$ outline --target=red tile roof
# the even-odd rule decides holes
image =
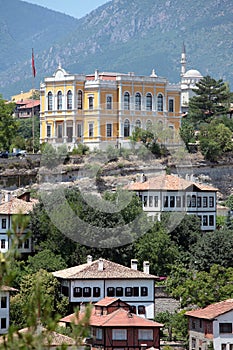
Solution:
[[[125,189],[130,190],[138,191],[153,190],[172,190],[176,191],[185,190],[192,186],[197,188],[198,189],[204,191],[217,191],[217,189],[211,186],[194,182],[186,180],[175,175],[170,175],[165,174],[150,178],[144,182],[136,182],[125,186]]]
[[[67,279],[126,279],[133,278],[140,279],[154,279],[158,280],[160,278],[157,276],[151,275],[138,270],[135,270],[119,264],[112,262],[108,260],[102,259],[103,263],[103,271],[98,270],[99,260],[93,261],[93,262],[80,265],[59,271],[53,272],[53,275],[58,278]]]
[[[32,108],[40,105],[40,100],[31,100],[25,103],[24,102],[20,108],[19,106],[19,109]]]
[[[106,297],[102,299],[96,303],[94,304],[97,306],[108,306],[115,302],[115,301],[119,300],[119,298],[111,297]]]
[[[190,311],[186,312],[185,315],[197,318],[212,320],[217,317],[228,312],[233,310],[233,299],[229,299],[227,300],[212,304],[204,308]]]
[[[31,211],[32,211],[35,204],[39,202],[38,201],[37,199],[29,199],[31,200],[27,202],[27,201],[14,197],[8,201],[1,204],[0,205],[0,214],[27,214]]]
[[[95,309],[93,309],[90,319],[90,326],[113,327],[159,327],[163,327],[163,324],[153,321],[147,319],[136,315],[127,311],[122,308],[120,308],[115,311],[106,315],[95,315]],[[65,317],[59,320],[60,322],[73,323],[77,324],[79,321],[74,313]],[[81,313],[79,315],[79,320],[85,314]]]

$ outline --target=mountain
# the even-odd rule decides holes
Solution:
[[[11,0],[9,5],[6,0],[0,0],[1,11],[0,18],[1,31],[0,36],[1,47],[5,47],[0,54],[0,91],[5,98],[24,90],[32,88],[31,65],[31,48],[34,47],[37,74],[34,87],[39,87],[39,83],[47,76],[52,75],[59,63],[68,71],[72,73],[92,73],[95,68],[104,71],[134,72],[139,75],[150,74],[154,67],[157,74],[168,78],[170,82],[179,83],[180,75],[180,58],[183,41],[185,43],[188,60],[187,69],[196,68],[204,75],[208,74],[217,79],[222,78],[233,86],[233,71],[232,48],[233,26],[232,18],[233,14],[232,0],[188,0],[184,1],[178,0],[113,0],[100,7],[81,19],[75,19],[69,16],[18,0]],[[26,16],[29,21],[21,20]]]

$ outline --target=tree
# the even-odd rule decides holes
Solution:
[[[189,143],[191,143],[195,142],[195,129],[192,123],[189,121],[183,118],[182,123],[180,130],[180,135],[185,144],[186,147],[189,151]]]
[[[196,95],[191,98],[189,102],[189,117],[197,127],[202,121],[208,121],[214,116],[224,115],[228,110],[228,106],[230,98],[230,93],[228,85],[224,83],[222,79],[216,80],[208,75],[201,79],[197,84],[196,82],[196,88],[193,90]]]
[[[29,256],[27,261],[26,264],[26,270],[30,273],[35,273],[39,271],[41,269],[43,269],[48,272],[53,272],[53,271],[65,269],[67,265],[64,260],[60,255],[56,254],[54,254],[51,250],[47,249],[44,249],[33,256]]]
[[[35,116],[34,117],[34,121],[32,121],[32,118],[20,119],[18,121],[18,125],[17,136],[13,138],[11,148],[14,148],[25,149],[29,151],[32,151],[33,147],[33,127],[34,129],[34,150],[37,151],[39,150],[40,125],[39,117]]]
[[[14,103],[6,103],[6,101],[2,99],[2,97],[0,94],[0,149],[5,150],[9,150],[13,139],[16,135],[18,126],[18,124],[16,120],[13,116],[15,105]]]

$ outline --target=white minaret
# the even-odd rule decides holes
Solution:
[[[180,60],[181,66],[181,71],[180,76],[183,77],[184,73],[185,75],[186,69],[186,52],[185,45],[183,42],[183,45],[181,57],[181,62]]]

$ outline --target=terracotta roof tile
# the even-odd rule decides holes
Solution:
[[[17,198],[13,198],[8,201],[1,204],[0,205],[0,214],[20,214],[18,213],[24,214],[28,214],[31,210],[32,212],[34,205],[39,201],[36,199],[32,199],[28,202],[24,200]]]
[[[113,327],[163,327],[163,324],[141,317],[127,311],[122,308],[120,308],[107,315],[96,315],[93,308],[92,313],[90,319],[90,326]],[[77,319],[75,314],[72,314],[60,319],[60,322],[73,323],[77,324],[80,321]],[[83,315],[81,312],[79,315],[79,319],[81,319]]]
[[[102,299],[96,303],[94,304],[97,306],[108,306],[115,302],[115,301],[119,300],[119,298],[111,297],[106,297]]]
[[[204,308],[190,311],[186,312],[185,315],[193,317],[206,319],[211,320],[225,313],[233,310],[233,299],[229,299],[227,300],[212,304]]]
[[[130,190],[138,191],[149,190],[174,190],[176,191],[185,190],[192,186],[193,187],[197,186],[196,187],[200,190],[211,191],[217,191],[217,189],[211,186],[194,182],[186,180],[175,175],[169,175],[165,174],[150,178],[144,182],[136,182],[125,186],[125,189]]]
[[[103,259],[103,270],[101,271],[98,270],[99,261],[97,260],[92,262],[62,270],[54,272],[53,271],[53,275],[58,278],[67,279],[107,279],[105,278],[112,279],[127,279],[131,278],[149,279],[158,279],[160,277],[149,274],[147,274],[141,271],[132,269],[116,263]]]

